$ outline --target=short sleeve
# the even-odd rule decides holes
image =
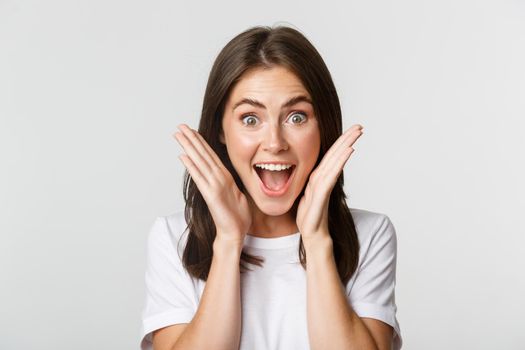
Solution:
[[[182,323],[190,323],[196,311],[194,287],[190,276],[183,267],[176,248],[174,237],[179,237],[182,232],[176,232],[172,236],[166,217],[159,217],[155,221],[149,232],[147,243],[145,281],[145,301],[142,315],[141,350],[152,350],[152,331],[171,325]],[[181,225],[176,225],[175,229],[182,229]]]
[[[354,282],[349,295],[350,302],[354,310],[359,317],[367,317],[381,320],[394,328],[394,350],[399,350],[402,345],[402,341],[399,324],[396,317],[397,308],[395,300],[397,246],[396,230],[388,217],[381,213],[379,219],[371,227],[373,234],[360,247],[363,251],[362,260],[359,265]]]

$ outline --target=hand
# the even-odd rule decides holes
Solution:
[[[176,132],[174,136],[181,145],[186,153],[179,156],[201,193],[207,204],[217,229],[217,238],[219,238],[238,243],[242,246],[244,238],[250,227],[252,218],[247,198],[239,189],[230,173],[213,150],[199,133],[186,125],[182,124],[178,126],[180,132]]]
[[[362,126],[356,124],[343,133],[330,148],[326,153],[320,163],[310,175],[304,194],[298,205],[296,219],[296,223],[303,240],[329,236],[328,221],[328,214],[329,198],[332,190],[345,164],[354,150],[352,146],[355,142],[362,134]]]

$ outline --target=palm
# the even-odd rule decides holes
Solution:
[[[300,232],[306,235],[311,232],[317,232],[321,228],[324,216],[323,214],[319,215],[324,209],[326,203],[320,202],[315,198],[323,197],[327,196],[314,196],[314,190],[316,182],[318,178],[318,172],[319,168],[316,168],[310,175],[304,194],[298,205],[296,221]]]
[[[349,129],[339,137],[326,153],[318,166],[310,175],[304,194],[299,203],[297,211],[296,223],[303,237],[307,237],[318,232],[323,232],[323,234],[328,234],[328,212],[329,198],[333,188],[347,161],[354,150],[351,146],[362,135],[361,128],[358,124]]]
[[[228,170],[224,168],[225,173],[224,176],[226,179],[225,185],[220,187],[220,191],[215,193],[212,197],[205,199],[207,203],[216,203],[216,205],[211,206],[208,204],[217,228],[222,229],[225,233],[232,232],[236,233],[238,231],[243,234],[247,233],[251,225],[252,216],[248,201],[244,193],[241,192]]]
[[[251,214],[247,199],[237,186],[231,174],[214,151],[198,132],[183,124],[179,127],[182,132],[174,134],[177,140],[187,153],[179,157],[184,164],[207,204],[217,230],[217,234],[223,236],[229,240],[242,241],[251,224]]]

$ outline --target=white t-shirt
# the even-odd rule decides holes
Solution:
[[[264,257],[263,267],[250,264],[246,265],[252,270],[241,274],[242,329],[240,343],[240,350],[277,350],[310,349],[307,330],[306,295],[306,272],[300,264],[298,252],[300,232],[277,238],[264,238],[246,235],[244,245],[245,252]],[[183,210],[171,215],[157,218],[150,231],[147,244],[147,264],[145,276],[146,290],[145,303],[142,315],[141,350],[152,350],[152,331],[171,325],[190,322],[196,312],[206,282],[190,276],[182,265],[181,259],[187,237],[186,223]],[[390,220],[386,215],[359,209],[350,208],[360,244],[359,263],[358,268],[346,286],[348,299],[353,309],[359,316],[378,319],[392,326],[394,330],[394,350],[400,350],[402,343],[399,324],[396,318],[397,307],[395,301],[397,242],[395,229]]]

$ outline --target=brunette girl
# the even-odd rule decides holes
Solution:
[[[236,36],[220,52],[210,72],[198,130],[182,123],[174,136],[185,152],[179,158],[186,168],[184,187],[185,211],[157,218],[149,234],[145,300],[141,349],[169,350],[180,349],[280,349],[284,350],[299,349],[400,349],[402,343],[395,305],[396,232],[387,215],[348,207],[343,189],[343,169],[354,150],[353,146],[363,133],[363,126],[355,124],[343,132],[340,104],[332,78],[319,53],[299,31],[288,27],[254,27]]]

